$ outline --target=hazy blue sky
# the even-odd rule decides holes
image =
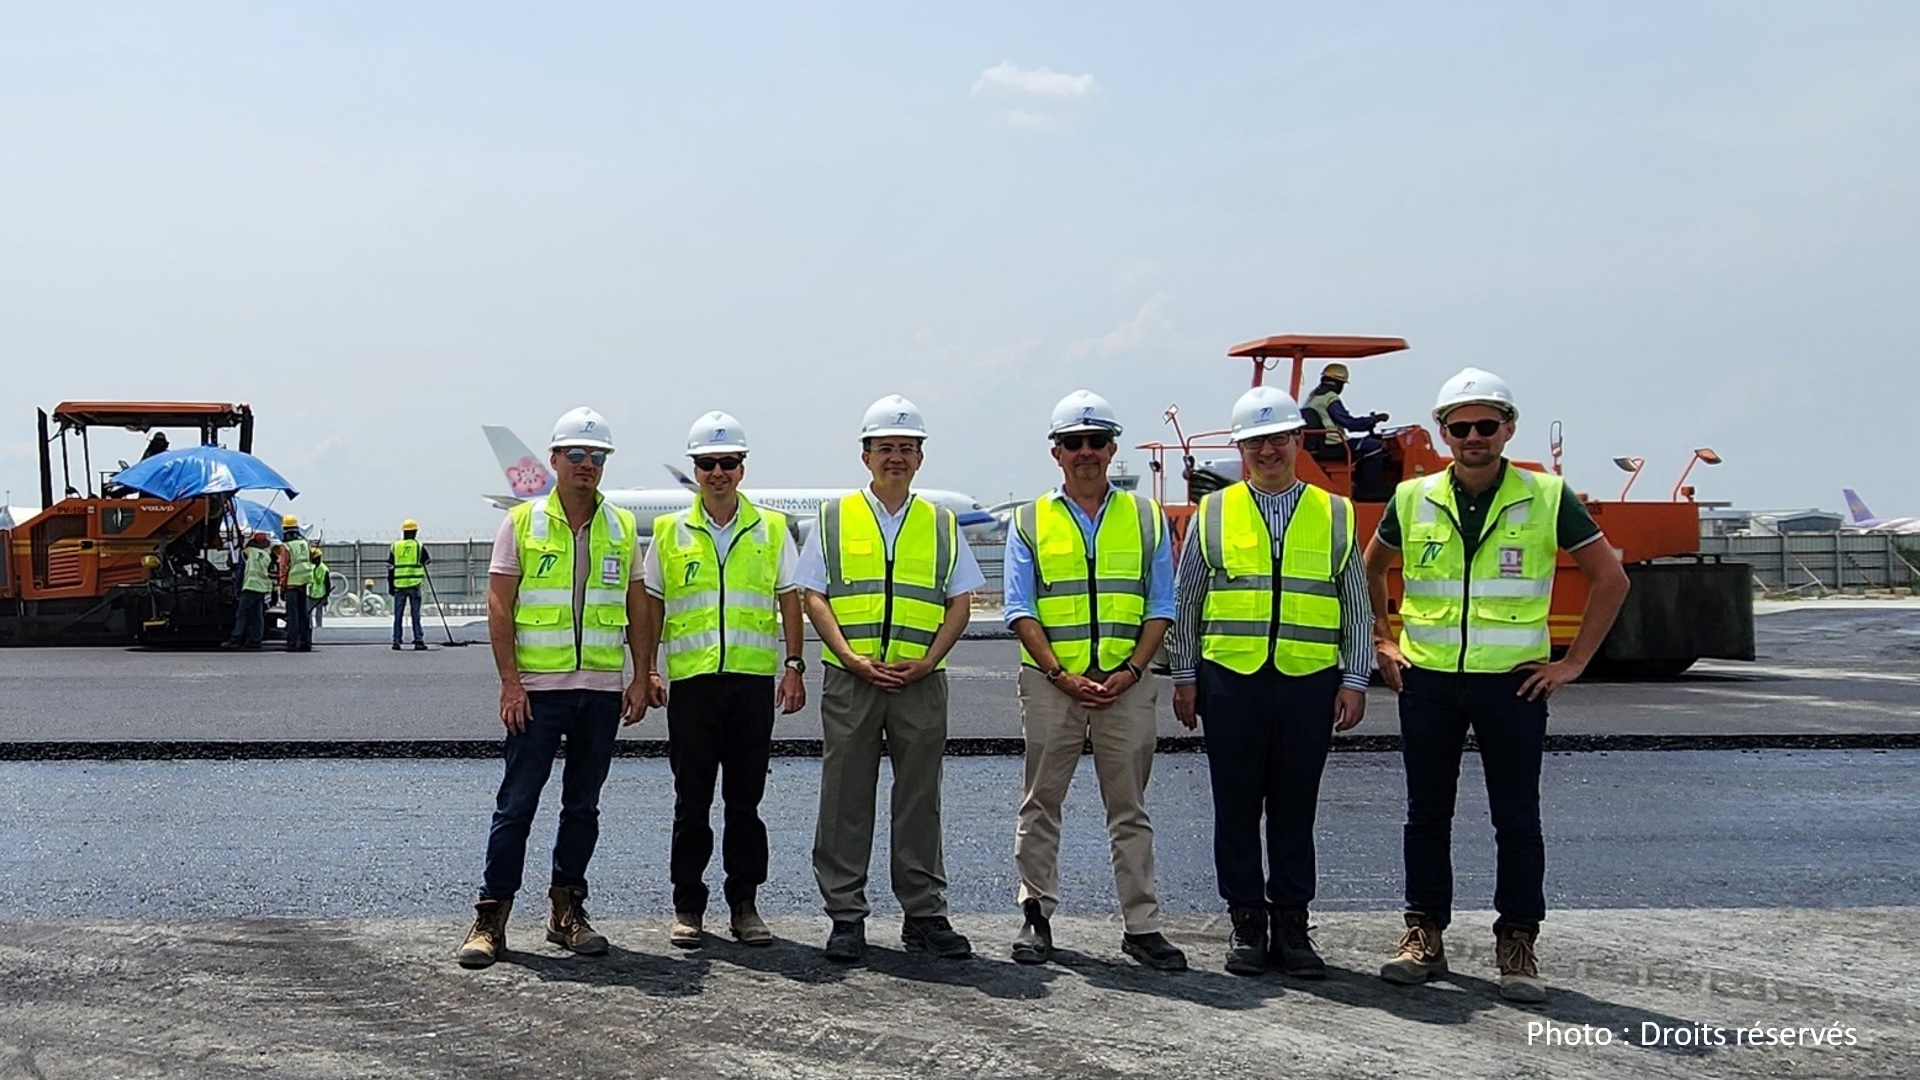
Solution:
[[[1469,362],[1505,374],[1522,398],[1517,453],[1543,457],[1549,419],[1565,421],[1568,472],[1580,489],[1616,492],[1615,454],[1650,459],[1639,494],[1662,495],[1694,446],[1714,446],[1728,463],[1695,473],[1702,496],[1761,506],[1838,505],[1843,482],[1883,513],[1920,514],[1913,446],[1895,435],[1916,421],[1915,327],[1920,274],[1920,4],[1609,3],[1599,4],[692,4],[0,4],[0,485],[34,502],[32,409],[67,399],[138,396],[249,401],[260,414],[258,450],[306,491],[294,507],[338,535],[380,535],[411,514],[436,538],[489,534],[498,517],[477,496],[503,488],[478,424],[505,423],[535,443],[562,410],[586,402],[606,413],[620,441],[609,484],[663,484],[691,420],[711,407],[735,412],[754,438],[750,484],[859,483],[855,430],[868,401],[895,390],[917,400],[934,429],[922,482],[999,500],[1058,480],[1043,443],[1051,402],[1080,385],[1112,398],[1133,438],[1159,438],[1171,402],[1190,426],[1221,426],[1247,375],[1227,346],[1283,332],[1400,334],[1414,350],[1356,366],[1352,405],[1423,418],[1439,381]],[[109,433],[98,456],[137,455],[140,439]]]

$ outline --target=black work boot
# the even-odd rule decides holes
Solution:
[[[1023,903],[1024,924],[1012,947],[1012,958],[1019,964],[1042,964],[1050,961],[1053,951],[1053,946],[1049,919],[1043,914],[1040,899],[1029,899]]]
[[[1327,974],[1326,964],[1313,947],[1309,936],[1308,915],[1305,909],[1278,910],[1273,912],[1269,962],[1285,975],[1311,979],[1325,978]]]
[[[1233,928],[1229,938],[1225,967],[1228,972],[1241,975],[1256,976],[1264,973],[1267,968],[1268,936],[1268,918],[1266,909],[1255,907],[1231,907],[1230,912]]]
[[[1187,971],[1187,962],[1185,954],[1159,931],[1123,934],[1122,952],[1143,965],[1161,971]]]
[[[864,919],[834,920],[830,934],[824,946],[824,955],[828,960],[840,963],[856,963],[863,957],[866,946]]]
[[[926,951],[947,959],[964,959],[972,956],[970,941],[953,929],[946,916],[908,916],[903,920],[902,941],[908,950]]]

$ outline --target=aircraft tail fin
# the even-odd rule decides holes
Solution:
[[[523,500],[548,494],[554,488],[555,478],[545,464],[509,428],[482,424],[483,432],[508,483],[509,490],[516,499]]]
[[[1874,520],[1872,513],[1863,501],[1853,489],[1845,488],[1842,493],[1849,510],[1852,520],[1856,524],[1861,524]]]
[[[678,485],[690,490],[698,490],[696,483],[682,471],[670,464],[662,465]]]

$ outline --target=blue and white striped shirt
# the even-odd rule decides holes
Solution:
[[[1176,617],[1167,639],[1172,677],[1176,684],[1195,682],[1199,651],[1199,625],[1210,576],[1195,530],[1190,529],[1182,551],[1176,577]],[[1365,691],[1373,670],[1372,612],[1359,543],[1341,573],[1338,584],[1342,619],[1340,658],[1343,686]],[[1306,485],[1298,480],[1290,490],[1274,494],[1248,484],[1274,541],[1274,558],[1278,559],[1286,528]]]

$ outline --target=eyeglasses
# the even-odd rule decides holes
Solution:
[[[713,456],[701,456],[693,458],[693,463],[698,470],[707,471],[720,470],[730,472],[741,467],[744,459],[738,456],[717,457]]]
[[[1448,423],[1445,428],[1454,439],[1465,439],[1472,433],[1483,437],[1492,437],[1506,422],[1498,419],[1483,419],[1476,421],[1459,421]]]
[[[1258,449],[1269,444],[1275,447],[1283,447],[1293,442],[1301,434],[1296,430],[1289,430],[1244,438],[1238,441],[1239,446],[1250,449]]]
[[[1112,442],[1112,437],[1104,433],[1094,433],[1092,434],[1070,434],[1059,436],[1056,441],[1057,445],[1070,452],[1080,451],[1083,445],[1096,451],[1106,449]]]
[[[564,450],[564,458],[571,464],[578,465],[585,461],[590,461],[596,467],[604,466],[608,455],[607,451],[598,449],[590,450],[583,448],[575,447]]]

